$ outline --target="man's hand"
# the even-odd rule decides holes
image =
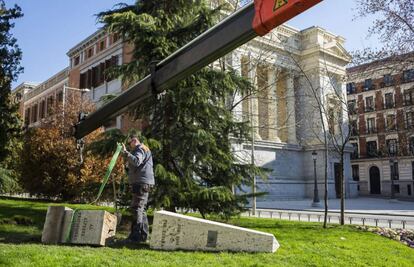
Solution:
[[[122,151],[123,153],[127,152],[127,151],[126,147],[124,143],[122,143]]]

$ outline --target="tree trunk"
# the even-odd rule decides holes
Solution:
[[[326,131],[324,135],[325,147],[325,154],[324,158],[325,162],[325,168],[324,187],[325,185],[324,192],[324,220],[323,227],[326,228],[327,228],[327,223],[328,205],[328,151],[329,145],[327,141],[326,133]]]
[[[340,192],[340,224],[343,225],[344,225],[344,206],[345,192],[344,173],[343,175],[344,167],[344,152],[342,149],[341,153],[340,164],[339,168],[340,176],[340,183],[341,187]]]

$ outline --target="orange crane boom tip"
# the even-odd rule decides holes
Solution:
[[[252,25],[253,28],[258,35],[262,36],[266,34],[276,27],[286,22],[290,19],[319,3],[323,0],[254,0],[255,10],[255,16]]]

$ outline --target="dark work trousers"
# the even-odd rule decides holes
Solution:
[[[133,217],[131,228],[131,233],[128,238],[134,241],[140,242],[144,242],[147,240],[149,233],[149,229],[148,220],[146,212],[146,208],[148,200],[149,193],[151,186],[147,184],[141,184],[135,183],[131,185],[132,189],[132,199],[130,207]]]

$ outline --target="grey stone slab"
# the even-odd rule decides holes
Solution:
[[[49,206],[47,212],[45,221],[42,233],[42,237],[41,239],[42,243],[49,244],[55,244],[60,243],[63,224],[63,219],[65,215],[65,212],[70,210],[72,210],[63,206]]]
[[[274,252],[279,248],[279,244],[273,234],[253,230],[222,223],[192,217],[165,211],[159,211],[154,214],[153,230],[150,241],[150,247],[154,249],[167,250],[190,250],[213,251],[231,251],[262,252]]]

